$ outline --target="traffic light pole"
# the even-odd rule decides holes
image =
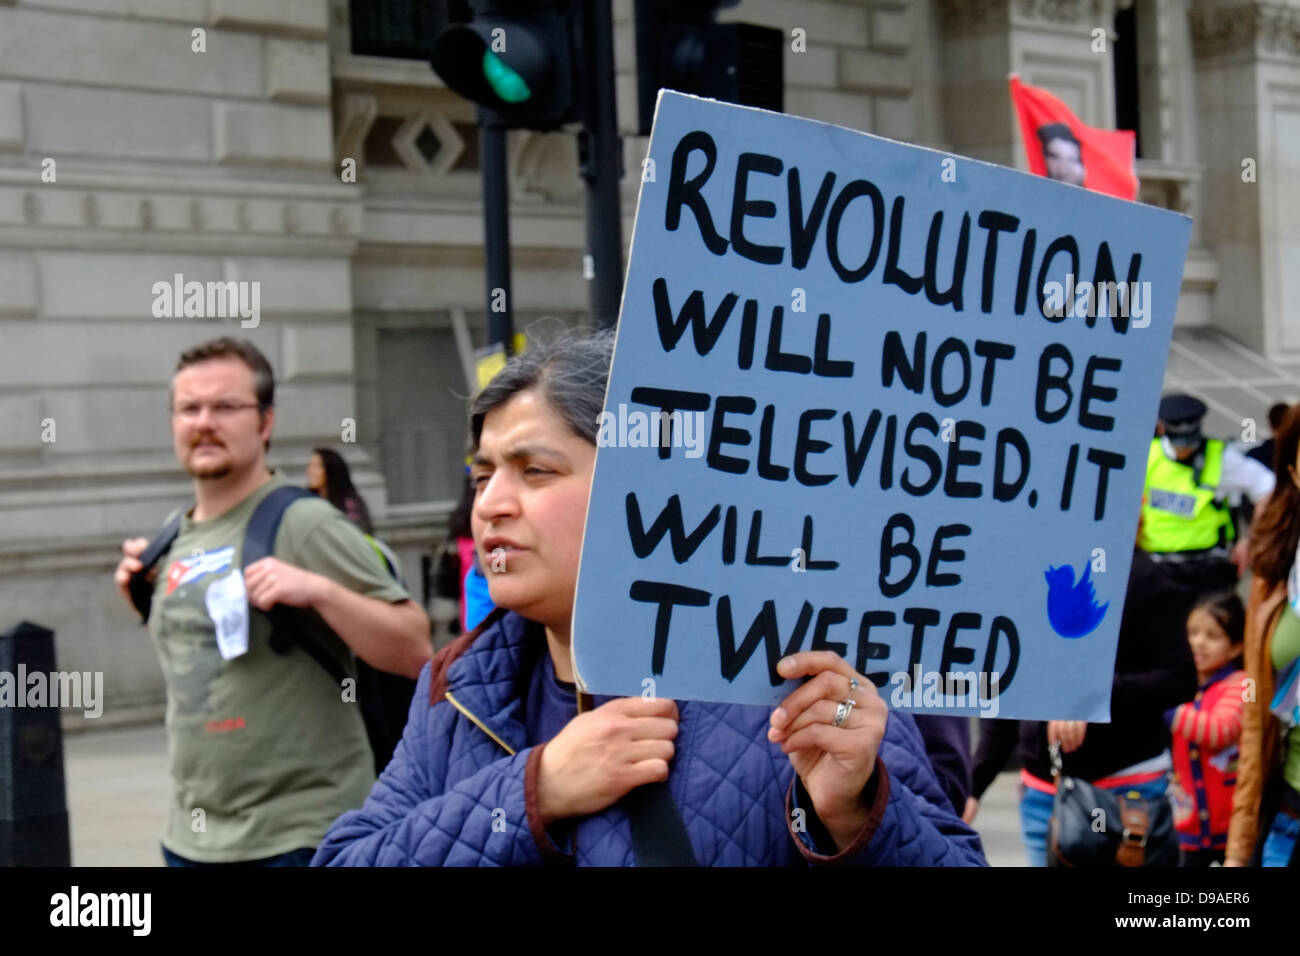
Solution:
[[[491,118],[483,108],[478,111],[483,210],[488,345],[503,343],[507,355],[512,354],[513,337],[510,244],[509,235],[509,196],[507,163],[506,130],[492,124]]]
[[[612,328],[618,320],[623,278],[620,181],[622,174],[622,143],[618,133],[615,96],[612,10],[610,0],[595,0],[587,5],[586,33],[590,64],[586,127],[580,135],[579,145],[581,173],[586,185],[586,221],[587,247],[591,262],[589,297],[591,318],[599,328]]]

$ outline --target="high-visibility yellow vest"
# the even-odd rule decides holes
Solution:
[[[1159,438],[1154,438],[1149,449],[1141,532],[1138,545],[1145,551],[1160,553],[1194,551],[1226,546],[1235,538],[1235,529],[1229,507],[1218,495],[1225,444],[1222,440],[1207,440],[1204,452],[1204,466],[1197,482],[1192,464],[1169,459],[1164,452]]]

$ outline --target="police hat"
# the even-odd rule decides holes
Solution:
[[[1183,394],[1171,394],[1164,397],[1160,403],[1158,417],[1166,426],[1193,425],[1199,422],[1207,414],[1207,407],[1203,402],[1189,395]]]
[[[1199,439],[1201,422],[1207,411],[1206,405],[1201,401],[1189,395],[1181,394],[1172,394],[1164,397],[1160,404],[1158,416],[1160,421],[1164,426],[1166,435],[1176,444],[1194,443]]]

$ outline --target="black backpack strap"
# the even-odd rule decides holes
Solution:
[[[273,554],[275,541],[284,513],[293,502],[305,497],[315,497],[312,492],[298,486],[284,485],[274,489],[258,504],[248,522],[242,547],[241,564],[243,568]],[[337,660],[309,636],[297,610],[283,605],[276,605],[266,613],[273,625],[269,643],[274,652],[286,654],[296,645],[314,660],[339,684],[348,676]],[[254,608],[251,613],[260,613]]]
[[[637,866],[698,866],[682,817],[666,783],[656,782],[636,787],[622,798],[622,804],[629,817],[631,836]]]
[[[178,509],[172,517],[150,542],[139,557],[143,567],[131,575],[128,586],[132,603],[140,615],[142,624],[147,622],[151,612],[152,595],[155,583],[148,580],[149,573],[169,551],[179,533],[183,515],[183,509]]]
[[[249,520],[246,530],[242,550],[242,567],[246,568],[250,564],[273,554],[276,535],[285,511],[295,501],[305,497],[315,497],[309,490],[296,486],[284,485],[274,489],[258,504]]]

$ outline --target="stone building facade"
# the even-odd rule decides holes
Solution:
[[[443,87],[425,63],[353,55],[347,0],[0,0],[0,627],[26,617],[57,630],[60,668],[105,672],[105,722],[158,717],[163,699],[162,677],[147,637],[117,596],[110,578],[122,537],[152,531],[190,492],[170,450],[166,386],[179,351],[214,334],[245,334],[269,355],[279,380],[273,463],[298,476],[313,445],[343,450],[387,540],[399,549],[419,597],[421,560],[433,551],[461,483],[465,409],[485,319],[478,155],[473,108]],[[1196,221],[1167,379],[1206,397],[1222,430],[1299,391],[1300,322],[1287,308],[1300,283],[1300,184],[1291,147],[1300,147],[1300,3],[1193,0],[746,0],[722,16],[777,27],[789,37],[785,59],[786,111],[1002,164],[1025,167],[1006,85],[1009,72],[1056,92],[1087,124],[1138,129],[1143,200],[1186,212]],[[582,199],[573,137],[519,132],[509,135],[515,321],[585,322]],[[240,320],[157,316],[155,283],[257,281],[261,308],[255,328]],[[615,0],[619,115],[629,131],[636,120],[632,0]],[[625,241],[630,237],[638,177],[624,179]],[[637,171],[646,141],[627,136],[624,167]]]

